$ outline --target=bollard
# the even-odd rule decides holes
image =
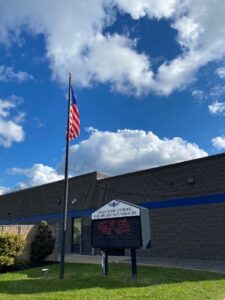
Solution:
[[[48,278],[49,273],[49,269],[45,268],[43,269],[42,270],[43,276],[44,278]]]

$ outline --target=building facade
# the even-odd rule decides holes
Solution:
[[[137,251],[138,255],[155,257],[193,259],[220,260],[225,260],[225,154],[221,154],[169,165],[132,173],[111,177],[95,172],[71,178],[69,182],[68,217],[66,244],[66,253],[93,254],[91,246],[91,213],[113,199],[120,199],[149,208],[151,235],[151,249]],[[11,193],[0,196],[0,225],[15,224],[34,224],[45,219],[47,222],[56,226],[56,251],[59,247],[60,241],[60,227],[62,215],[62,209],[64,180]]]

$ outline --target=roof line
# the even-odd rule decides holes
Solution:
[[[101,181],[104,180],[109,180],[115,178],[126,176],[131,176],[135,174],[144,173],[146,173],[152,171],[152,172],[156,171],[160,169],[165,169],[178,166],[186,165],[190,164],[194,162],[194,163],[198,161],[210,160],[219,157],[224,157],[225,155],[225,153],[221,153],[219,154],[218,154],[207,156],[202,157],[184,161],[173,163],[155,167],[137,171],[125,173],[109,177],[110,178],[102,178]]]

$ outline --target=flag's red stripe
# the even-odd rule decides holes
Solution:
[[[71,107],[70,114],[70,140],[74,139],[75,138],[79,135],[80,131],[80,125],[79,114],[77,109],[77,107],[75,111],[73,108],[74,107]]]
[[[70,123],[73,129],[74,128],[76,131],[78,135],[79,132],[80,124],[79,115],[74,115],[72,110],[70,116],[70,120],[71,122]]]
[[[79,127],[77,127],[77,125],[73,123],[72,125],[71,123],[70,131],[76,135],[78,136],[79,134]]]
[[[73,122],[78,123],[76,124],[80,125],[79,115],[78,114],[74,114],[73,110],[72,112],[71,110],[70,116],[70,120]]]
[[[72,101],[73,104],[71,104],[70,109],[70,122],[69,135],[69,139],[70,141],[75,138],[80,134],[80,118],[76,101]]]
[[[76,122],[71,122],[71,126],[70,124],[71,128],[72,128],[78,132],[79,132],[79,124],[75,123]]]
[[[71,114],[79,119],[79,114],[77,108],[73,106],[72,108],[71,106],[70,113]]]

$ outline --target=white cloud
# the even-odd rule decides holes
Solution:
[[[225,95],[225,86],[217,85],[213,87],[210,91],[210,96],[215,99],[219,99],[220,97]]]
[[[224,24],[225,2],[220,0],[166,0],[110,0],[93,0],[75,1],[69,0],[65,1],[41,0],[35,2],[26,0],[9,0],[0,2],[1,19],[0,24],[0,41],[8,45],[13,42],[18,40],[22,30],[27,30],[32,34],[43,33],[46,40],[46,54],[49,59],[54,78],[62,82],[67,80],[65,75],[70,71],[80,75],[75,77],[76,83],[82,86],[90,86],[95,82],[110,83],[116,91],[125,93],[129,91],[138,96],[152,91],[166,96],[175,90],[184,88],[196,78],[198,70],[211,61],[222,59],[225,54],[225,28]],[[119,34],[111,35],[103,34],[105,28],[116,20],[117,15],[113,9],[117,6],[122,13],[128,13],[135,20],[145,17],[152,19],[169,19],[171,26],[177,30],[177,41],[181,48],[181,54],[172,60],[163,62],[154,75],[151,69],[150,56],[137,52],[135,43],[139,43]],[[222,74],[222,70],[217,74]]]
[[[212,61],[223,58],[225,53],[225,46],[224,35],[225,31],[224,26],[221,26],[224,22],[225,2],[218,0],[207,0],[203,1],[199,0],[185,0],[168,1],[146,0],[140,1],[117,0],[126,11],[137,18],[144,16],[159,18],[168,18],[172,21],[171,26],[178,31],[177,40],[183,52],[171,61],[166,61],[159,66],[153,83],[149,89],[161,94],[167,95],[176,89],[184,88],[196,78],[198,70],[203,66]],[[135,2],[140,3],[135,5]],[[166,5],[167,9],[165,10]]]
[[[132,130],[126,129],[115,132],[103,131],[99,131],[92,128],[91,129],[90,137],[76,145],[70,147],[70,167],[71,173],[76,174],[86,173],[97,170],[98,171],[110,174],[118,174],[155,167],[158,166],[182,161],[207,156],[206,152],[198,147],[196,144],[188,142],[179,137],[175,137],[171,139],[165,138],[161,139],[153,133],[151,131],[147,132],[140,130]]]
[[[6,187],[0,186],[0,195],[2,195],[10,192],[11,190],[11,189]]]
[[[0,145],[7,148],[11,146],[13,142],[22,142],[24,139],[24,132],[22,126],[19,125],[10,120],[4,121],[6,120],[0,120]]]
[[[179,1],[173,0],[166,0],[168,1],[160,0],[138,0],[140,1],[132,0],[116,0],[114,1],[122,11],[129,13],[132,17],[134,19],[138,19],[147,15],[150,18],[155,18],[159,19],[164,18],[168,18],[172,16],[175,12],[176,6]]]
[[[25,118],[25,114],[22,112],[17,113],[17,114],[14,118],[12,114],[11,113],[11,109],[16,108],[17,104],[15,100],[15,96],[10,99],[6,100],[0,99],[0,146],[6,147],[7,148],[11,146],[13,142],[21,142],[25,139],[25,134],[23,128],[20,124],[21,120]]]
[[[161,139],[150,131],[146,132],[142,130],[132,130],[126,129],[115,132],[104,131],[100,131],[90,127],[88,130],[90,134],[89,138],[76,145],[70,147],[70,165],[69,172],[71,176],[88,173],[88,172],[97,171],[113,175],[141,170],[197,158],[209,155],[204,150],[200,149],[198,145],[186,141],[179,137],[175,137],[171,139],[165,138]],[[26,177],[26,180],[18,183],[15,189],[22,189],[64,179],[64,158],[60,163],[57,169],[41,164],[35,164],[29,168],[13,168],[8,171],[13,175],[21,175]]]
[[[111,82],[112,88],[120,92],[136,94],[138,96],[152,84],[152,72],[148,70],[150,68],[148,59],[145,55],[137,54],[133,49],[135,43],[125,37],[116,34],[112,36],[104,36],[101,34],[97,34],[92,40],[92,45],[86,58],[78,63],[83,64],[78,66],[76,60],[71,61],[71,69],[79,69],[79,78],[76,79],[83,85],[88,86],[91,80],[93,82],[102,82],[104,83]],[[56,59],[52,64],[54,64],[54,70],[64,69],[64,73],[53,73],[60,81],[65,81],[65,76],[68,66],[64,61]],[[101,63],[99,62],[101,57]]]
[[[208,106],[209,110],[209,112],[215,115],[222,114],[224,114],[225,110],[225,102],[220,102],[216,101],[214,102],[210,105]]]
[[[4,100],[0,99],[0,117],[7,117],[9,115],[9,111],[10,109],[15,107],[15,104],[8,100]]]
[[[216,137],[211,140],[214,147],[218,149],[225,149],[225,136],[219,136],[217,137]]]
[[[18,168],[13,168],[9,170],[11,174],[19,175],[23,175],[27,177],[29,179],[25,182],[22,182],[18,184],[19,188],[25,188],[27,187],[39,185],[55,181],[63,179],[63,176],[58,174],[56,170],[54,168],[41,164],[35,164],[30,168],[24,168],[26,169]]]
[[[216,74],[220,77],[218,78],[224,79],[225,77],[225,67],[220,67],[216,70]]]
[[[198,100],[203,100],[208,98],[207,94],[203,91],[198,89],[192,91],[192,96]]]
[[[26,72],[22,71],[15,72],[13,68],[9,66],[7,67],[3,65],[0,65],[0,81],[6,81],[4,82],[11,81],[15,81],[22,82],[28,80],[32,80],[33,78],[34,77]]]
[[[21,112],[18,113],[13,119],[15,123],[20,124],[18,123],[23,123],[25,121],[26,113],[21,111]]]
[[[32,120],[33,120],[35,125],[37,128],[41,128],[45,126],[45,123],[37,117],[33,117]]]

